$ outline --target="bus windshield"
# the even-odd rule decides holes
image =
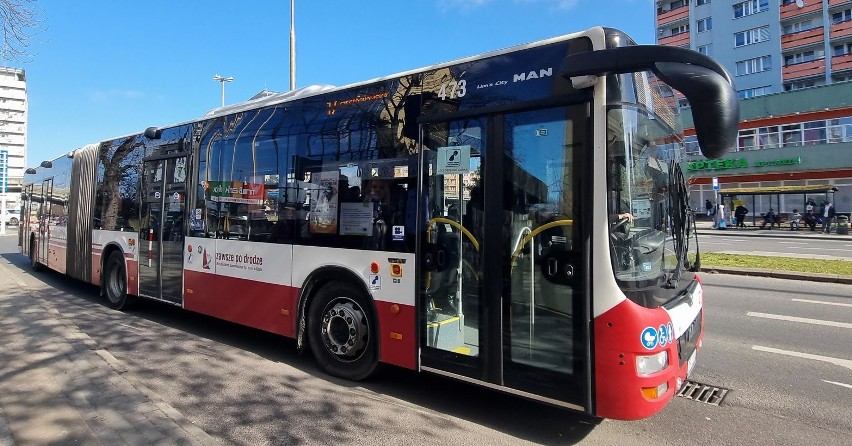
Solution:
[[[682,136],[672,90],[649,74],[618,75],[617,81],[621,88],[619,101],[611,101],[607,109],[607,134],[608,202],[610,221],[611,258],[616,279],[628,298],[641,305],[654,308],[661,305],[677,295],[691,281],[697,243],[689,238],[695,236],[685,183],[680,167],[683,156]],[[632,214],[632,222],[627,216]]]

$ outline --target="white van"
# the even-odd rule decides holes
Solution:
[[[17,226],[20,220],[20,211],[17,209],[6,209],[6,213],[0,214],[1,221],[4,222],[8,225]]]

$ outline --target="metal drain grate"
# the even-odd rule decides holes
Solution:
[[[693,381],[686,381],[677,394],[677,396],[711,405],[720,406],[730,389],[698,383]]]

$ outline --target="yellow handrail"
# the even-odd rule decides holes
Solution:
[[[445,223],[450,225],[460,230],[473,244],[477,251],[479,251],[479,243],[472,233],[462,225],[458,222],[444,217],[433,217],[428,223],[429,229],[435,223]],[[431,236],[431,231],[427,233],[427,241],[431,242],[430,238]]]
[[[557,226],[568,226],[573,225],[573,219],[566,219],[564,220],[559,220],[547,223],[538,227],[530,232],[518,245],[515,251],[512,255],[511,260],[511,264],[513,268],[515,264],[517,259],[517,258],[521,251],[524,245],[525,245],[532,239],[537,235],[543,231],[551,228]]]

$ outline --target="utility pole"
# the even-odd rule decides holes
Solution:
[[[225,105],[225,83],[233,81],[233,77],[223,77],[217,74],[213,76],[213,80],[221,83],[221,99],[222,107],[226,106]]]
[[[295,65],[296,61],[295,50],[295,19],[294,6],[295,0],[291,0],[290,3],[291,8],[290,9],[291,14],[290,15],[290,91],[295,90],[296,81],[295,80]]]

